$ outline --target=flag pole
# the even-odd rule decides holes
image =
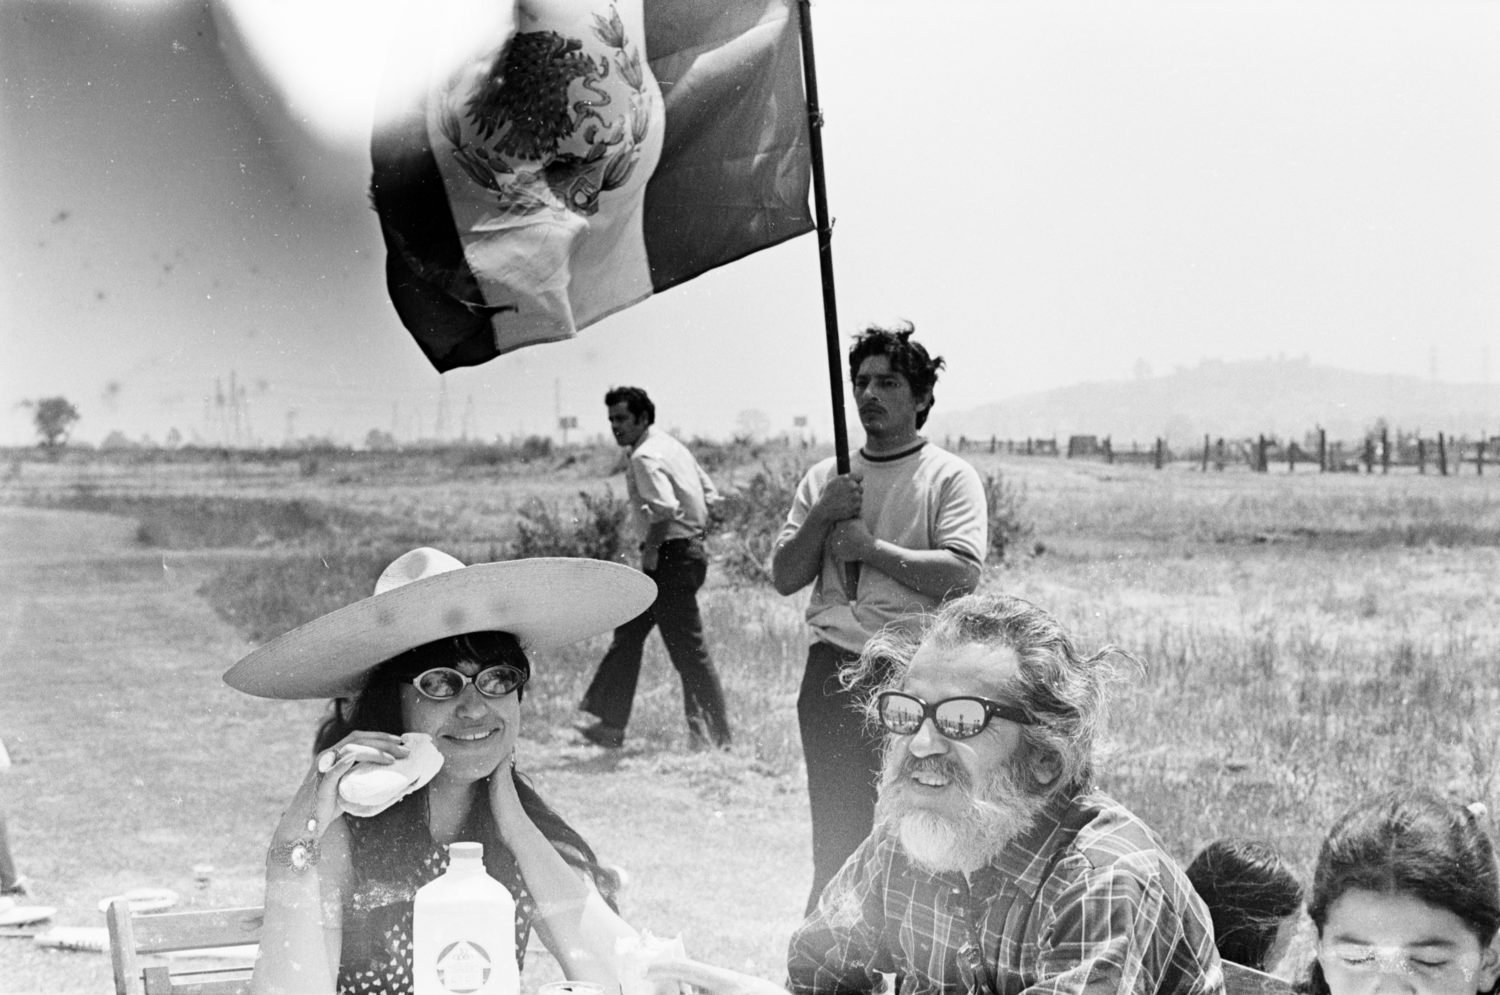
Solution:
[[[850,469],[849,446],[845,418],[841,356],[832,253],[832,222],[829,215],[821,133],[823,118],[818,96],[817,79],[810,12],[811,0],[797,0],[804,81],[809,124],[808,133],[825,328],[825,333],[837,474],[847,474]],[[855,599],[859,575],[859,563],[850,561],[845,567],[846,591],[851,602]]]

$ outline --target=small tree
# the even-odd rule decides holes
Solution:
[[[40,445],[47,450],[55,449],[66,443],[67,437],[73,425],[80,417],[79,413],[72,403],[62,396],[57,396],[26,403],[33,408],[33,422],[40,439]]]

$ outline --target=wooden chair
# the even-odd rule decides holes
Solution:
[[[1224,961],[1222,963],[1225,979],[1225,995],[1289,995],[1295,990],[1290,983],[1274,976],[1242,965]]]
[[[105,910],[116,995],[246,995],[249,989],[253,952],[247,948],[243,959],[233,964],[211,961],[231,953],[229,949],[258,943],[264,909],[252,907],[151,914],[133,914],[126,899],[118,898]],[[177,964],[141,963],[140,955],[192,952],[203,958]]]

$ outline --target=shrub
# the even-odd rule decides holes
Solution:
[[[1008,552],[1013,554],[1018,544],[1022,543],[1033,534],[1034,529],[1026,514],[1026,494],[1024,484],[1018,485],[1006,480],[998,471],[985,475],[984,486],[988,510],[989,544],[990,550],[997,562],[1004,562]]]
[[[774,542],[784,524],[804,468],[796,463],[766,464],[743,486],[727,491],[713,510],[713,544],[720,564],[731,581],[754,584],[770,584],[769,561]]]
[[[553,452],[553,443],[549,437],[534,435],[530,435],[525,438],[519,447],[520,457],[523,462],[529,462],[550,459]]]
[[[320,616],[371,595],[381,570],[410,547],[393,544],[364,544],[348,551],[231,561],[223,565],[197,592],[213,605],[216,612],[251,642],[263,642]]]
[[[597,492],[579,491],[577,504],[566,510],[556,503],[533,498],[524,503],[518,511],[517,535],[510,548],[510,558],[549,556],[583,557],[605,560],[620,560],[625,550],[624,530],[629,511],[628,500],[619,498],[606,486]]]

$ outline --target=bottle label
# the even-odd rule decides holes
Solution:
[[[484,948],[471,941],[461,939],[443,949],[436,962],[436,972],[443,989],[456,995],[468,995],[483,988],[492,971],[491,959]]]

